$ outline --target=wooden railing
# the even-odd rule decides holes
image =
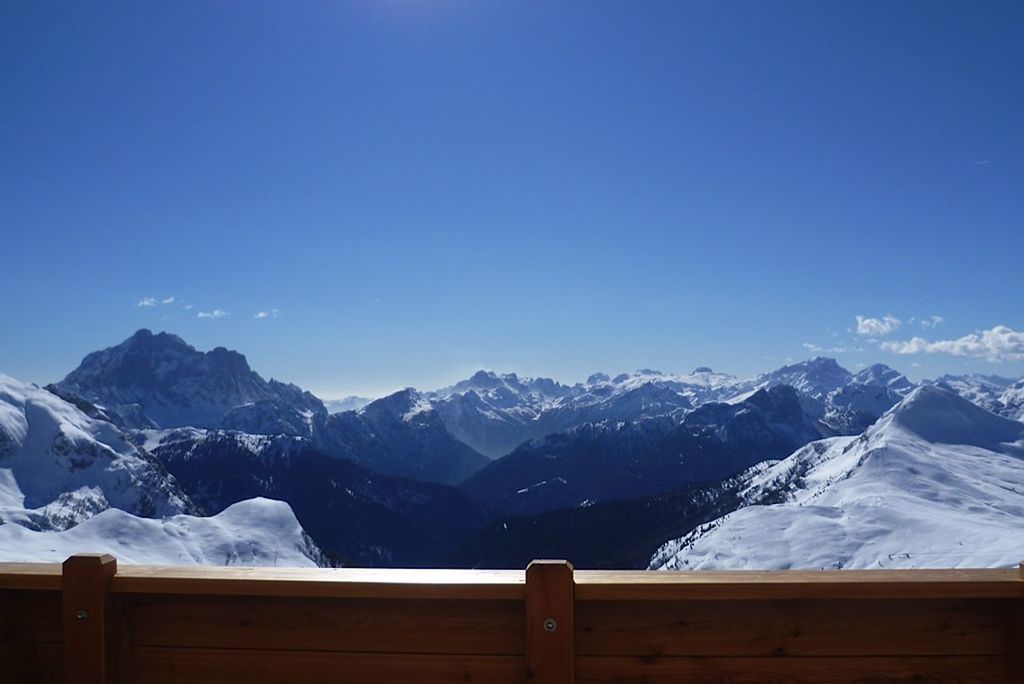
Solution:
[[[487,683],[773,682],[977,682],[1024,684],[1024,570],[955,570],[671,573],[575,571],[564,561],[536,561],[523,571],[219,568],[118,566],[110,556],[74,556],[63,564],[0,564],[0,682],[139,683],[149,684],[234,682]]]

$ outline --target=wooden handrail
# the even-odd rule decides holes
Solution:
[[[373,681],[389,681],[379,669],[392,661],[394,681],[486,680],[562,684],[580,681],[641,681],[689,677],[707,667],[764,669],[783,678],[802,671],[797,681],[859,681],[876,670],[912,672],[923,681],[944,668],[980,673],[978,681],[1024,681],[1024,563],[1015,569],[680,572],[576,571],[566,561],[536,561],[524,570],[326,569],[118,565],[110,556],[74,556],[63,564],[0,563],[0,599],[36,595],[53,597],[30,605],[47,606],[59,598],[63,608],[43,620],[38,612],[26,612],[32,629],[60,629],[65,681],[75,684],[137,681],[124,673],[127,661],[141,666],[148,677],[165,672],[172,654],[188,663],[220,653],[237,667],[251,667],[257,681],[264,666],[314,668],[308,672],[335,672],[336,663],[375,672]],[[280,648],[282,618],[298,631],[288,650]],[[818,671],[822,654],[834,658],[842,678],[830,669]],[[336,636],[318,634],[325,623]],[[12,616],[10,599],[0,606]],[[789,655],[785,662],[763,657]],[[858,623],[854,639],[846,630]],[[0,632],[0,662],[5,642]]]
[[[1019,569],[955,569],[767,571],[644,571],[574,570],[573,575],[577,600],[622,600],[708,598],[830,598],[898,595],[907,598],[1003,598],[1024,597],[1024,562]],[[523,599],[526,579],[524,570],[370,569],[366,568],[333,569],[199,566],[144,566],[120,565],[111,582],[112,593],[207,594],[269,596],[317,596],[387,598],[432,598]],[[60,590],[62,569],[61,563],[0,563],[0,589]]]

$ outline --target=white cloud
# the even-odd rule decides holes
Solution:
[[[173,304],[177,299],[173,296],[162,299],[158,299],[154,297],[145,297],[138,301],[138,307],[148,308],[155,307],[159,304],[166,305]]]
[[[951,340],[940,340],[932,342],[920,337],[914,337],[909,340],[884,342],[879,345],[882,349],[898,354],[904,355],[926,353],[937,353],[960,357],[985,358],[992,361],[1024,360],[1024,332],[1018,332],[1006,326],[998,325],[990,329],[981,331]]]
[[[856,331],[858,335],[875,337],[890,334],[899,328],[902,324],[901,320],[889,314],[879,318],[875,318],[858,315],[856,317],[857,324]]]
[[[811,353],[820,354],[824,353],[831,354],[841,354],[859,352],[863,352],[863,348],[851,347],[842,344],[829,347],[826,347],[811,343],[804,342],[802,346]]]
[[[219,309],[214,309],[213,311],[207,312],[200,311],[197,315],[198,318],[203,319],[216,319],[228,316],[230,316],[229,312]]]
[[[191,304],[187,304],[182,307],[186,310],[191,311],[194,307],[195,306]]]
[[[937,315],[933,315],[925,319],[920,319],[920,326],[923,328],[930,329],[935,328],[944,323],[944,317]]]
[[[279,309],[274,308],[268,311],[260,311],[254,315],[254,319],[259,319],[276,318],[279,314]]]

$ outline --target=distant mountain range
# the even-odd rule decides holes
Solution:
[[[456,485],[489,461],[446,431],[434,407],[413,390],[406,390],[372,402],[359,410],[331,414],[321,400],[294,385],[264,379],[250,368],[244,355],[219,347],[209,352],[200,352],[175,335],[141,330],[118,345],[87,355],[78,368],[53,386],[54,391],[70,401],[100,405],[105,416],[124,428],[151,429],[190,427],[209,429],[221,428],[253,434],[304,436],[325,453],[355,461],[386,474]]]
[[[664,493],[694,482],[719,481],[760,461],[785,457],[798,447],[829,434],[824,426],[803,412],[796,390],[789,386],[781,385],[759,390],[737,404],[707,403],[685,415],[679,423],[664,419],[651,418],[635,421],[604,421],[582,425],[523,445],[511,454],[490,464],[464,483],[464,489],[510,513],[525,514]]]
[[[0,375],[0,521],[24,530],[0,529],[0,545],[62,548],[76,538],[98,540],[133,528],[154,542],[180,527],[133,522],[226,514],[238,539],[250,539],[249,552],[213,535],[213,546],[184,539],[175,556],[186,562],[296,560],[367,565],[463,565],[491,567],[540,555],[564,555],[591,566],[670,567],[728,565],[722,557],[702,555],[704,549],[726,547],[714,533],[762,509],[793,526],[817,514],[800,493],[818,462],[815,457],[869,441],[896,444],[894,428],[915,422],[918,441],[900,441],[912,455],[929,451],[939,470],[915,466],[906,483],[921,475],[921,490],[979,444],[943,441],[935,431],[967,421],[989,431],[1023,425],[1024,381],[987,376],[946,376],[917,385],[888,366],[874,365],[853,373],[822,356],[743,380],[702,366],[687,375],[671,375],[648,369],[612,376],[598,372],[576,384],[483,371],[440,391],[405,389],[374,401],[350,398],[345,411],[294,385],[260,377],[242,354],[219,347],[203,353],[173,334],[141,330],[119,344],[87,355],[66,378],[44,389]],[[976,467],[994,464],[988,486],[1016,472],[999,459],[1020,457],[1010,441],[987,445]],[[855,565],[869,557],[848,538],[829,551]],[[775,489],[755,483],[774,467],[797,474]],[[272,522],[244,534],[240,509]],[[966,492],[948,499],[981,511],[969,490],[978,482],[962,480]],[[269,542],[268,525],[283,532],[280,546]],[[1022,494],[1008,484],[1007,503]],[[794,549],[791,558],[817,562]],[[268,500],[287,501],[287,511]],[[862,470],[845,470],[853,481]]]

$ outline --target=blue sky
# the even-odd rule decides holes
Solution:
[[[140,327],[175,332],[203,350],[220,344],[245,352],[256,370],[328,395],[374,394],[405,385],[434,388],[480,367],[578,380],[593,372],[655,367],[680,373],[700,364],[745,375],[825,352],[851,367],[882,360],[917,378],[948,372],[1024,373],[1024,307],[1021,302],[1024,218],[1024,5],[1016,2],[376,2],[4,2],[0,8],[0,287],[0,370],[38,383],[62,378],[88,351],[118,342]]]

